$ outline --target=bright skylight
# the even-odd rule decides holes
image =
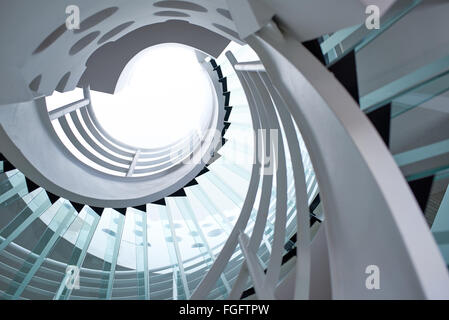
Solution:
[[[117,84],[116,91],[114,95],[98,92],[91,90],[92,105],[99,121],[105,130],[113,137],[129,145],[142,148],[155,148],[165,146],[185,137],[193,130],[198,130],[210,121],[214,105],[213,89],[208,74],[199,63],[194,50],[186,46],[175,44],[165,44],[148,48],[135,56],[127,65],[123,71]]]

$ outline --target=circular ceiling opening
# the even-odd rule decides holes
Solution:
[[[104,129],[114,138],[124,143],[135,147],[152,149],[168,146],[189,136],[194,132],[201,132],[210,126],[216,103],[216,98],[212,83],[207,72],[199,62],[195,50],[187,46],[176,44],[164,44],[151,47],[142,51],[130,60],[122,72],[113,95],[91,90],[91,96],[92,106],[98,120]]]

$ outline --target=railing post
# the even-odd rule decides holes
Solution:
[[[139,149],[137,150],[136,150],[135,154],[131,163],[128,171],[126,175],[126,177],[131,177],[134,173],[135,168],[137,163],[138,162],[141,150]]]

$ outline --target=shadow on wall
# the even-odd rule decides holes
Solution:
[[[115,91],[116,85],[122,71],[128,62],[139,52],[151,46],[167,42],[184,44],[198,49],[216,58],[226,47],[229,44],[230,40],[216,33],[199,26],[191,24],[184,21],[172,20],[162,23],[154,24],[142,27],[126,35],[114,42],[107,43],[98,49],[91,55],[86,64],[87,68],[80,80],[78,86],[82,87],[89,84],[92,90],[113,94]]]

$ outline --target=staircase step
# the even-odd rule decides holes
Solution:
[[[415,196],[422,211],[424,212],[427,205],[434,179],[434,175],[433,175],[426,177],[412,181],[409,182],[409,185],[413,192]]]
[[[355,55],[355,51],[353,50],[347,54],[342,58],[332,65],[327,68],[331,71],[339,81],[346,89],[351,95],[358,104],[359,102],[359,94],[357,78],[357,73]]]
[[[391,103],[386,106],[380,108],[367,113],[367,116],[378,132],[381,136],[385,144],[388,146],[390,145],[390,136],[391,114]]]

